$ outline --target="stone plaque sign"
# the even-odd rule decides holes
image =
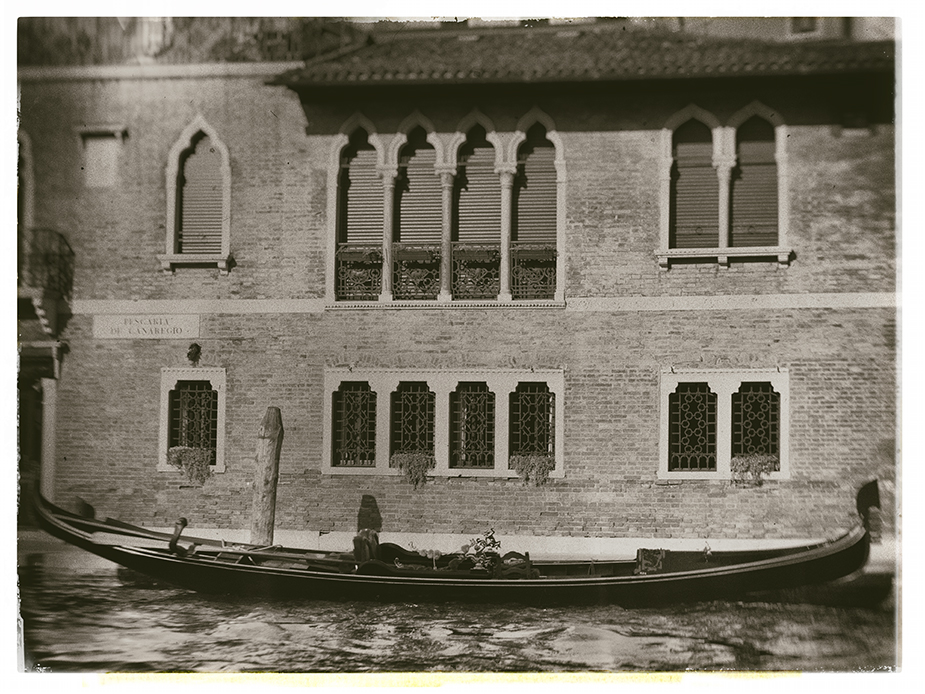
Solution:
[[[181,339],[198,338],[200,334],[200,322],[198,314],[183,315],[169,314],[155,314],[123,315],[95,315],[93,326],[94,337],[100,339]]]

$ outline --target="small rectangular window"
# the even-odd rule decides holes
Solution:
[[[83,135],[84,151],[84,166],[83,166],[85,185],[92,188],[111,187],[115,185],[117,180],[118,158],[121,143],[121,139],[112,133],[100,133]]]
[[[818,25],[818,18],[810,17],[796,17],[790,19],[790,29],[792,34],[808,34],[817,32],[819,28]]]

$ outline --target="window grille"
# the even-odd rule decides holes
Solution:
[[[425,382],[402,382],[391,395],[391,444],[390,453],[417,453],[434,454],[434,430],[435,394],[431,392]]]
[[[463,382],[449,395],[450,417],[450,434],[451,446],[449,468],[494,468],[494,460],[495,432],[494,428],[495,412],[495,396],[485,383],[473,383]]]
[[[212,465],[215,465],[214,452],[217,444],[218,422],[218,394],[208,381],[178,381],[175,388],[169,392],[169,414],[168,447],[181,446],[209,449],[213,451]]]
[[[332,395],[332,465],[338,467],[375,467],[376,450],[376,393],[371,391],[367,382],[344,382]]]
[[[751,454],[779,455],[780,437],[780,394],[774,391],[771,383],[763,382],[744,382],[732,396],[732,456]]]
[[[554,454],[554,440],[555,394],[550,392],[546,383],[534,383],[520,383],[510,397],[509,422],[509,433],[510,455],[541,455]]]
[[[192,141],[191,146],[181,159],[181,172],[177,182],[177,220],[178,224],[177,247],[179,253],[196,254],[221,254],[223,237],[223,185],[221,153],[213,146],[208,136],[201,132]]]
[[[675,248],[712,248],[719,246],[719,180],[712,163],[713,155],[712,133],[708,127],[694,118],[681,125],[674,133],[672,143],[673,153],[669,215],[670,247]]]
[[[730,245],[735,247],[752,246],[775,246],[778,242],[778,195],[775,135],[774,127],[761,117],[754,116],[741,125],[736,132],[737,166],[733,169],[731,177]]]
[[[676,390],[669,397],[669,452],[668,471],[715,471],[717,466],[716,443],[717,419],[717,395],[711,391],[707,383],[679,383]]]

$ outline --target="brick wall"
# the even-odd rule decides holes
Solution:
[[[184,365],[188,340],[94,340],[91,313],[73,315],[61,337],[70,344],[60,384],[57,483],[62,498],[78,494],[113,516],[162,526],[185,514],[195,526],[248,527],[256,430],[268,405],[280,406],[285,428],[277,512],[279,528],[351,531],[362,495],[376,496],[386,530],[479,533],[490,523],[499,533],[611,536],[776,538],[818,536],[850,523],[856,485],[876,475],[886,481],[884,520],[892,528],[893,436],[896,415],[895,314],[890,308],[586,312],[558,308],[538,310],[378,310],[264,314],[223,313],[201,315],[202,365],[227,369],[226,471],[201,488],[186,488],[179,473],[156,473],[160,368]],[[295,299],[324,297],[327,174],[332,134],[358,108],[387,134],[417,106],[447,135],[475,105],[507,132],[537,99],[517,94],[410,102],[301,104],[294,94],[254,78],[24,82],[22,113],[35,158],[37,224],[64,232],[76,255],[76,300]],[[567,160],[566,297],[607,297],[892,292],[895,285],[893,126],[877,122],[865,133],[840,132],[806,89],[698,93],[682,88],[586,96],[546,96],[538,103],[557,123]],[[536,489],[516,480],[441,478],[415,490],[400,477],[322,475],[321,470],[322,368],[345,363],[392,367],[565,368],[565,477]],[[791,267],[766,262],[683,265],[660,271],[653,254],[658,244],[658,130],[669,115],[694,100],[723,119],[755,98],[778,108],[790,124]],[[659,372],[670,365],[724,368],[788,367],[791,380],[791,479],[742,489],[721,481],[658,481]],[[226,277],[212,269],[183,268],[165,275],[155,256],[164,251],[165,160],[179,133],[200,112],[229,147],[232,171],[231,248],[237,264]],[[126,123],[117,187],[86,190],[82,185],[80,139],[72,128],[87,123]]]

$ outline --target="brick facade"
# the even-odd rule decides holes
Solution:
[[[779,539],[824,536],[852,521],[855,488],[872,476],[882,479],[884,529],[892,530],[896,413],[895,204],[893,124],[880,117],[863,129],[842,130],[812,84],[625,89],[621,92],[466,94],[456,97],[355,99],[303,104],[291,90],[265,84],[269,76],[105,77],[78,79],[39,73],[22,80],[22,126],[33,146],[36,226],[57,229],[67,237],[75,255],[73,312],[60,336],[68,345],[59,384],[55,494],[62,503],[78,495],[113,517],[163,527],[182,514],[196,527],[248,528],[257,428],[268,405],[281,408],[284,430],[276,522],[279,529],[352,532],[362,495],[375,496],[387,531],[478,534],[491,525],[501,534],[549,536]],[[504,133],[536,104],[556,123],[566,162],[565,306],[345,310],[324,305],[331,144],[343,122],[360,109],[384,137],[416,108],[447,138],[476,106]],[[323,369],[350,365],[369,368],[532,368],[564,369],[564,477],[534,488],[506,478],[437,477],[416,490],[401,476],[322,474]],[[755,99],[779,110],[788,127],[791,264],[769,261],[679,264],[659,269],[658,132],[669,116],[693,101],[722,119]],[[658,480],[660,372],[667,368],[787,368],[790,380],[790,478],[752,488],[732,486],[728,480]],[[95,339],[92,322],[98,314],[199,313],[202,366],[225,368],[227,380],[225,471],[196,489],[175,472],[156,472],[160,369],[185,366],[189,340]],[[235,265],[226,276],[213,268],[182,267],[165,274],[156,257],[164,247],[167,152],[199,113],[229,148],[232,176],[231,247]],[[116,122],[127,127],[113,188],[84,188],[79,125]],[[742,305],[754,297],[766,300],[756,309]]]

